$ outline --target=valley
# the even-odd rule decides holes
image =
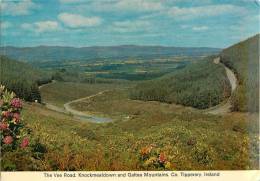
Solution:
[[[2,164],[2,170],[33,170],[37,171],[48,170],[64,171],[69,170],[177,170],[216,170],[257,169],[259,158],[258,112],[254,109],[240,110],[241,106],[247,107],[246,97],[241,90],[247,86],[254,86],[248,80],[256,82],[256,78],[244,77],[247,73],[241,71],[241,66],[235,60],[237,54],[230,50],[233,46],[220,52],[203,52],[199,54],[192,51],[186,55],[154,56],[154,52],[148,55],[136,56],[100,58],[82,59],[53,61],[51,57],[48,61],[31,59],[26,63],[10,59],[5,56],[0,57],[6,71],[1,76],[1,84],[6,84],[7,89],[16,93],[23,101],[23,117],[30,143],[29,150],[18,150],[6,152]],[[255,36],[253,38],[240,43],[242,47],[246,44],[255,43]],[[256,62],[255,57],[251,60],[242,58],[245,65],[247,61]],[[256,92],[250,91],[256,98],[253,105],[259,98]],[[163,155],[164,163],[157,162],[163,158],[159,155]],[[235,58],[229,59],[232,54]],[[233,54],[227,53],[229,49]]]

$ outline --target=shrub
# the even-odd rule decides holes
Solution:
[[[1,102],[1,120],[0,124],[1,138],[1,146],[2,144],[1,150],[4,155],[4,152],[13,150],[20,146],[21,148],[25,148],[29,145],[29,141],[27,137],[24,136],[26,135],[22,135],[20,130],[23,128],[22,119],[20,115],[20,113],[22,109],[22,101],[18,98],[16,98],[14,93],[13,92],[11,93],[6,90],[4,86],[0,86]]]
[[[150,168],[163,169],[169,170],[173,169],[172,166],[172,165],[167,159],[167,158],[166,154],[159,149],[154,146],[156,145],[148,145],[150,146],[143,147],[140,151],[140,159],[139,157],[142,167],[146,169]]]
[[[23,106],[22,100],[16,97],[16,95],[12,92],[7,91],[4,86],[0,86],[0,108],[1,112],[0,119],[1,117],[0,126],[1,152],[2,153],[1,166],[1,170],[23,170],[28,167],[29,163],[31,163],[30,151],[29,147],[30,143],[28,131],[25,127],[22,122],[23,122],[21,115],[21,111]]]

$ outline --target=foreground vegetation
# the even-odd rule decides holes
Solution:
[[[171,103],[181,104],[187,106],[191,106],[196,108],[203,109],[216,105],[223,101],[226,98],[230,96],[230,88],[229,81],[226,76],[224,67],[213,63],[213,57],[208,58],[191,64],[186,67],[171,74],[158,79],[153,80],[142,83],[136,86],[131,92],[130,97],[134,99],[149,101],[158,101],[162,102]]]
[[[4,145],[4,155],[1,159],[1,170],[9,171],[14,170],[42,171],[67,170],[198,170],[232,170],[259,169],[259,129],[258,114],[233,112],[222,116],[206,114],[196,109],[181,105],[204,108],[216,105],[230,95],[230,87],[223,67],[212,63],[212,57],[207,60],[202,60],[170,74],[154,80],[140,82],[136,87],[134,83],[129,84],[122,81],[103,84],[88,82],[89,84],[66,82],[76,80],[77,75],[70,74],[66,69],[61,69],[53,78],[62,82],[56,81],[41,88],[41,92],[44,102],[60,106],[69,101],[95,94],[104,90],[110,90],[91,98],[72,103],[71,107],[82,112],[105,116],[112,118],[113,122],[99,124],[75,120],[73,116],[49,110],[41,104],[25,102],[22,107],[19,99],[11,99],[6,102],[4,97],[0,99],[1,117],[1,140]],[[29,100],[25,95],[34,95],[30,88],[31,85],[38,85],[42,74],[26,64],[10,60],[5,57],[0,59],[5,71],[1,76],[1,81],[6,84],[9,90],[17,91],[18,95]],[[251,86],[253,98],[259,94],[254,94],[256,87],[247,82],[256,80],[247,76],[249,72],[243,69],[243,65],[234,61],[238,53],[226,49],[221,56],[221,61],[236,71],[240,85],[244,91],[248,90],[246,86]],[[248,107],[242,109],[241,105],[246,105],[244,95],[240,87],[232,98],[238,110],[252,110]],[[12,132],[17,126],[17,120],[21,121],[26,129],[22,132]],[[25,86],[18,84],[23,81],[31,83]],[[13,143],[15,147],[7,148]],[[20,137],[27,139],[21,142]],[[242,63],[245,58],[241,58]],[[12,139],[8,135],[18,140]],[[240,51],[239,47],[236,51]],[[135,86],[134,90],[131,86]],[[183,104],[178,105],[172,103]]]
[[[72,117],[68,116],[48,110],[42,106],[34,104],[30,105],[26,104],[23,112],[25,125],[31,130],[30,137],[31,142],[27,151],[11,151],[2,161],[2,170],[118,170],[174,170],[243,169],[258,169],[258,131],[255,126],[256,122],[245,114],[236,113],[225,116],[220,116],[206,115],[194,112],[179,106],[161,104],[149,102],[138,102],[129,100],[126,105],[132,105],[120,109],[118,112],[131,112],[136,113],[130,119],[122,121],[117,121],[112,123],[98,124],[75,121]],[[116,103],[110,105],[115,109],[121,106],[114,107]],[[253,126],[248,130],[248,124]]]
[[[239,85],[235,93],[232,97],[232,107],[233,111],[244,111],[259,112],[259,42],[260,36],[259,34],[246,40],[242,42],[236,44],[224,50],[221,54],[221,61],[235,72],[239,80]]]

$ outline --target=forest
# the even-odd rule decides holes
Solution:
[[[240,42],[228,48],[223,50],[220,55],[221,55],[221,60],[223,63],[234,71],[239,81],[239,85],[235,92],[232,96],[232,107],[233,111],[246,111],[255,112],[259,110],[259,40],[260,36],[259,34],[242,42]]]
[[[208,57],[203,60],[197,61],[191,64],[184,68],[163,77],[142,83],[138,84],[135,88],[133,88],[130,94],[130,99],[136,99],[148,101],[157,101],[169,103],[174,103],[197,108],[203,109],[217,105],[221,102],[226,98],[230,96],[230,87],[229,82],[225,74],[225,70],[223,66],[212,63],[213,57]]]
[[[36,101],[41,102],[41,97],[38,86],[50,82],[52,78],[50,74],[46,72],[43,72],[25,63],[16,61],[8,58],[9,57],[4,56],[0,56],[0,61],[1,69],[0,80],[1,84],[5,85],[7,89],[13,91],[19,97],[27,101],[33,101],[38,100]]]

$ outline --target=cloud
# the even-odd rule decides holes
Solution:
[[[103,12],[150,12],[159,11],[163,9],[164,9],[164,7],[162,1],[154,0],[104,0],[102,1],[91,1],[91,3],[87,4],[82,4],[78,6],[78,9],[87,9],[91,7],[91,9],[96,11]]]
[[[99,17],[86,17],[78,14],[62,13],[58,15],[58,19],[64,23],[67,26],[71,28],[79,28],[88,27],[97,26],[101,24],[102,23],[102,19]]]
[[[2,1],[1,4],[2,13],[5,15],[17,16],[20,15],[26,15],[30,14],[31,10],[39,8],[39,5],[38,5],[31,1],[33,0],[23,0],[19,1]]]
[[[38,21],[40,22],[35,22],[31,24],[29,23],[24,23],[21,25],[21,29],[22,28],[26,30],[33,31],[37,33],[50,32],[59,30],[60,26],[59,28],[58,22],[54,21]]]
[[[224,14],[240,14],[246,11],[245,10],[245,9],[241,7],[233,5],[225,4],[221,4],[223,5],[210,5],[206,6],[190,7],[186,8],[188,7],[179,8],[181,7],[173,7],[169,9],[168,14],[170,16],[174,18],[176,18],[176,20],[187,20],[204,17],[216,16]]]
[[[194,31],[205,31],[209,29],[209,27],[204,25],[200,26],[188,25],[189,24],[184,24],[179,26],[181,27],[179,28],[184,29],[190,29]]]
[[[7,21],[3,21],[1,22],[0,23],[0,29],[7,29],[11,27],[12,27],[12,23],[11,23]]]
[[[151,29],[151,23],[147,21],[140,20],[136,20],[134,21],[118,21],[113,23],[113,25],[112,30],[117,32],[124,33],[131,32],[148,31]]]
[[[59,26],[57,22],[55,21],[42,21],[34,23],[36,27],[38,32],[45,32],[54,31],[58,30]]]
[[[209,27],[207,26],[196,26],[192,27],[192,30],[197,31],[204,31],[209,29]]]
[[[83,3],[87,1],[88,0],[59,0],[59,2],[63,4],[70,3]]]
[[[163,9],[163,6],[161,2],[160,1],[144,0],[120,0],[115,4],[115,8],[121,9],[121,10],[138,11],[157,11]]]

